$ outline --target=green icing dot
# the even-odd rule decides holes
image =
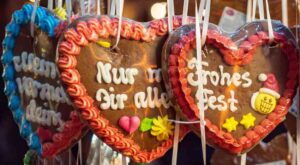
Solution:
[[[147,117],[143,119],[140,125],[139,129],[141,132],[145,132],[150,130],[152,126],[153,119],[149,118],[147,118]]]

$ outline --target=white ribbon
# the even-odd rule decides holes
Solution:
[[[274,38],[273,29],[270,15],[269,8],[268,0],[265,0],[266,6],[267,19],[268,27],[269,39],[269,43],[273,42]]]
[[[97,0],[97,15],[101,15],[101,1],[99,0]]]
[[[86,13],[85,12],[85,7],[84,0],[80,0],[80,4],[81,14],[83,17]]]
[[[63,4],[62,0],[57,0],[57,6],[58,8],[62,8],[62,4]]]
[[[88,14],[91,14],[91,0],[88,0]]]
[[[173,144],[172,160],[172,165],[176,165],[177,163],[178,148],[179,138],[179,123],[175,123],[174,137]],[[177,122],[180,118],[178,112],[176,114],[176,120]]]
[[[72,153],[70,148],[68,151],[68,164],[71,165],[72,165]]]
[[[253,0],[252,7],[252,16],[251,21],[254,21],[256,16],[256,10],[257,4],[257,0]]]
[[[252,14],[251,15],[252,4],[252,0],[248,0],[247,3],[247,9],[246,20],[247,24],[249,22],[251,22],[251,18]]]
[[[30,26],[30,33],[33,39],[34,35],[34,29],[36,14],[36,12],[39,5],[39,0],[35,0],[33,9],[31,17]]]
[[[173,23],[174,9],[174,1],[172,0],[167,0],[167,6],[168,4],[167,8],[168,12],[167,10],[168,14],[168,30],[170,34],[173,30]]]
[[[67,18],[69,25],[71,22],[72,8],[72,4],[71,0],[66,0],[66,6],[67,10],[66,8],[67,12]]]
[[[48,0],[48,4],[47,8],[50,10],[53,10],[53,0]]]
[[[79,140],[78,145],[78,151],[76,164],[78,164],[78,160],[79,161],[79,165],[83,165],[82,154],[82,140]]]
[[[118,22],[118,26],[117,37],[115,45],[114,44],[113,49],[116,48],[120,40],[121,30],[122,20],[123,8],[124,4],[124,0],[118,0],[116,6],[117,6],[117,10],[118,20],[119,18]]]
[[[122,165],[127,165],[126,156],[122,155]]]
[[[247,153],[245,153],[241,155],[241,158],[240,165],[246,165],[246,163]]]
[[[110,9],[110,14],[111,16],[116,15],[116,1],[118,0],[111,0]]]
[[[202,0],[199,7],[199,11],[198,13],[197,6],[197,2],[195,1],[196,7],[195,5],[196,17],[196,53],[197,63],[198,63],[196,68],[198,77],[197,84],[198,88],[197,91],[196,96],[198,100],[197,106],[199,110],[200,124],[200,130],[201,140],[202,150],[203,164],[206,165],[206,144],[205,127],[205,123],[204,102],[203,86],[202,79],[203,81],[202,69],[202,46],[205,44],[208,27],[209,16],[210,12],[210,0],[206,0],[206,3]],[[202,17],[204,14],[204,20],[202,28],[202,32],[201,34],[200,26],[200,22],[202,22]],[[205,11],[204,8],[204,2],[205,4]]]
[[[182,25],[188,24],[187,23],[187,18],[188,12],[189,0],[184,0],[183,10],[182,19]]]
[[[288,9],[287,0],[281,0],[282,4],[281,2],[282,10],[282,23],[286,26],[288,26]]]
[[[264,20],[265,19],[264,12],[264,5],[263,0],[258,0],[258,4],[259,12],[260,20]]]

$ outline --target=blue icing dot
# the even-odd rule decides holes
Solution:
[[[24,11],[26,19],[27,19],[28,22],[31,18],[33,7],[31,4],[25,4],[22,8],[23,12]]]
[[[22,24],[27,22],[27,19],[25,13],[24,14],[23,10],[18,10],[14,12],[12,17],[13,21],[17,23],[18,24]]]
[[[15,122],[19,124],[21,121],[24,114],[24,113],[21,107],[20,107],[16,109],[13,114],[14,120],[17,121]]]
[[[31,125],[30,124],[27,120],[23,119],[21,124],[20,133],[21,137],[26,138],[29,136],[32,131]]]
[[[30,148],[37,150],[39,153],[40,155],[41,153],[41,146],[39,138],[37,134],[31,134],[30,139],[30,140],[29,144],[28,144]]]
[[[2,43],[3,47],[3,48],[8,49],[13,49],[13,48],[15,44],[15,40],[11,35],[7,35],[9,36],[6,36]]]
[[[6,32],[10,34],[15,37],[17,37],[19,34],[20,30],[20,26],[17,24],[13,22],[11,23],[9,23],[6,27]]]
[[[9,101],[8,105],[9,107],[12,111],[17,110],[20,106],[20,102],[21,104],[20,99],[17,95],[12,95],[10,96],[8,101]]]
[[[13,58],[13,52],[11,50],[8,50],[4,51],[3,55],[1,57],[2,64],[7,65],[5,64],[10,64],[12,62]]]
[[[10,94],[14,93],[17,88],[17,86],[14,81],[7,81],[5,86],[4,91],[6,95],[10,95]]]
[[[15,73],[13,65],[6,65],[5,69],[4,67],[3,75],[2,75],[5,80],[13,80],[14,78],[14,71]]]

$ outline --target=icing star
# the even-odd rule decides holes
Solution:
[[[238,123],[234,118],[235,117],[231,117],[228,119],[226,119],[226,122],[221,126],[226,129],[227,129],[228,132],[231,132],[236,130],[236,125],[237,127]]]
[[[252,114],[253,113],[248,113],[247,115],[243,115],[243,117],[241,121],[240,120],[240,124],[241,124],[247,129],[255,125],[254,124],[254,123],[256,119]]]

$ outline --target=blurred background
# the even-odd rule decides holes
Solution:
[[[7,100],[3,92],[3,82],[0,78],[0,105],[1,109],[0,118],[0,165],[14,165],[23,164],[22,160],[27,149],[26,143],[19,135],[18,127],[13,121],[12,115],[7,106]],[[167,12],[167,5],[166,0],[124,0],[124,11],[123,16],[137,21],[144,22],[165,17]],[[201,155],[201,143],[198,137],[193,134],[189,134],[179,146],[179,153],[178,164],[187,164],[191,165],[196,164],[201,164],[202,160]],[[232,8],[245,15],[247,6],[247,0],[212,0],[210,22],[215,24],[219,24],[223,12],[226,7]],[[4,35],[5,25],[10,21],[12,12],[20,8],[25,3],[32,3],[32,0],[0,0],[0,41],[3,41]],[[207,162],[211,162],[213,164],[238,164],[239,160],[236,158],[230,157],[220,151],[214,152],[213,148],[208,148],[208,158]],[[288,160],[288,153],[285,149],[272,151],[280,154],[273,158],[269,155],[273,154],[270,150],[261,152],[262,149],[255,149],[254,156],[248,156],[251,158],[255,159],[255,155],[260,155],[267,154],[267,161],[274,161],[278,159]],[[296,15],[298,12],[296,4],[294,0],[288,0],[288,22],[289,28],[299,24]],[[281,0],[269,0],[271,15],[272,19],[282,20],[281,7]],[[271,141],[275,136],[286,132],[286,128],[282,123],[263,141],[267,142]],[[286,136],[282,135],[273,142],[273,146],[282,146],[283,149],[287,143]],[[159,160],[154,162],[153,164],[171,164],[171,150],[166,155],[166,156]],[[84,150],[86,160],[89,153],[92,136],[91,133],[87,135]],[[182,14],[183,0],[174,0],[176,16]],[[195,3],[193,0],[190,0],[188,15],[193,17]],[[110,4],[110,0],[102,0],[102,13],[107,13],[107,5]],[[74,1],[74,11],[78,10],[78,2]],[[74,157],[76,157],[77,149],[76,145],[73,150]],[[62,154],[62,159],[68,159],[68,154]],[[41,5],[45,7],[47,1],[41,0]],[[251,164],[260,163],[258,162],[246,160]],[[0,64],[0,69],[2,73],[2,67]],[[0,47],[2,53],[2,47]],[[55,164],[53,161],[51,164]]]

